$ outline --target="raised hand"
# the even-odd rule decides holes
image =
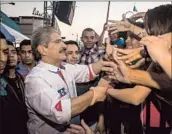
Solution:
[[[86,132],[86,134],[95,134],[91,129],[90,127],[89,129],[89,127],[82,118],[81,122],[81,126],[82,125]]]
[[[163,58],[165,58],[164,55],[165,53],[169,53],[170,52],[171,42],[165,41],[167,40],[160,38],[162,37],[150,36],[146,36],[148,37],[144,37],[140,42],[142,44],[146,46],[149,54],[153,60],[165,59]]]
[[[126,64],[130,64],[135,61],[138,60],[140,60],[142,57],[140,53],[141,49],[144,49],[142,48],[128,49],[120,49],[114,48],[117,52],[117,59],[119,60],[123,60]]]
[[[141,19],[145,20],[144,19],[146,12],[139,12],[135,14],[130,17],[130,19],[133,19],[135,21],[141,18]]]
[[[92,128],[88,128],[90,127],[85,123],[83,119],[81,121],[81,125],[83,126],[72,124],[71,123],[70,128],[67,129],[67,133],[68,132],[72,134],[96,134],[90,129]]]
[[[72,125],[71,123],[70,128],[67,129],[67,133],[68,132],[72,134],[87,134],[84,128],[81,126],[73,124]]]
[[[94,132],[96,133],[99,132],[101,134],[105,134],[105,129],[104,122],[104,118],[103,114],[100,114],[99,116],[99,120],[98,121]]]

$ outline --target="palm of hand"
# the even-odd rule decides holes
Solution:
[[[119,66],[118,65],[117,70],[116,75],[115,75],[118,81],[125,83],[129,83],[128,77],[129,79],[129,73],[130,69],[124,64]]]

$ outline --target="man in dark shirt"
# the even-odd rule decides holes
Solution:
[[[0,45],[0,50],[1,54],[0,59],[0,65],[1,69],[0,78],[0,133],[3,134],[13,134],[11,133],[18,134],[27,134],[27,124],[26,126],[27,120],[27,110],[25,106],[23,90],[24,90],[24,84],[21,76],[15,72],[15,67],[17,63],[17,54],[15,49],[14,46],[8,46],[6,42],[5,38],[2,34],[0,37],[1,42]],[[8,57],[7,67],[6,65],[7,57]]]

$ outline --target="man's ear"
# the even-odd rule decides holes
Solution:
[[[40,44],[37,48],[40,54],[44,56],[48,55],[47,54],[47,48],[41,45]]]

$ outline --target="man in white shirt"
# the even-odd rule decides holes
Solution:
[[[65,131],[69,124],[71,117],[74,117],[84,111],[85,109],[99,101],[104,101],[105,97],[106,88],[102,87],[102,88],[98,90],[92,89],[86,93],[78,97],[76,91],[75,83],[83,82],[87,82],[94,79],[101,70],[102,66],[102,61],[92,64],[88,65],[73,65],[61,62],[66,59],[66,53],[65,55],[66,45],[62,41],[61,37],[55,29],[51,27],[41,27],[34,32],[32,36],[32,47],[36,57],[39,61],[38,65],[32,69],[28,75],[25,80],[26,87],[25,92],[26,98],[26,102],[28,109],[29,116],[28,127],[30,134],[50,134],[69,133]]]

